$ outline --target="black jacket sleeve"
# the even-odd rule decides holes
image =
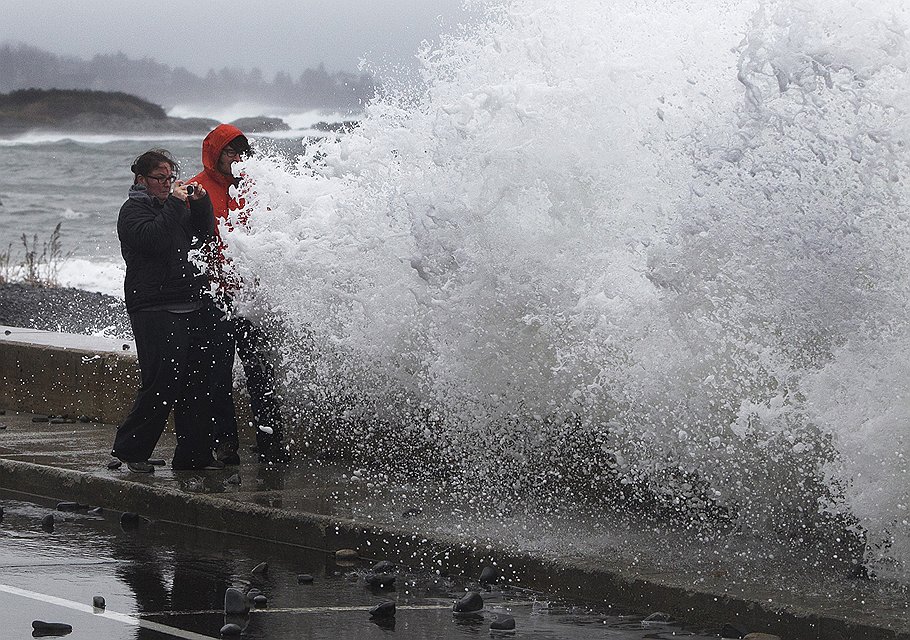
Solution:
[[[188,200],[190,207],[190,212],[192,225],[196,233],[203,239],[207,239],[213,236],[215,231],[215,225],[212,202],[207,192],[205,196],[197,200]]]
[[[177,198],[168,198],[160,209],[148,203],[133,199],[127,200],[121,208],[118,220],[118,234],[122,243],[137,251],[148,254],[158,254],[168,251],[172,245],[174,235],[180,227],[182,218],[189,215],[186,205]]]

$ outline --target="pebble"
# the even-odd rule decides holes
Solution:
[[[248,601],[244,594],[239,589],[231,587],[225,591],[224,604],[224,611],[225,615],[242,614],[246,615],[249,611]]]
[[[655,612],[645,618],[642,622],[642,626],[663,625],[673,623],[673,618],[668,614],[661,612]]]
[[[514,617],[507,615],[498,616],[490,625],[491,630],[509,631],[515,629],[516,625]]]
[[[470,592],[454,604],[453,609],[453,613],[476,613],[482,610],[484,605],[483,599],[479,593],[475,592]]]
[[[242,634],[242,629],[239,625],[232,623],[228,623],[223,626],[220,631],[220,636],[238,636]]]
[[[241,476],[238,474],[233,474],[225,480],[225,484],[234,485],[241,485]]]
[[[52,532],[54,530],[55,520],[53,514],[48,514],[42,519],[41,524],[42,529],[48,532]]]
[[[386,560],[382,560],[373,565],[370,572],[377,573],[391,573],[396,571],[397,567],[393,562]]]
[[[120,517],[120,524],[122,529],[127,530],[132,530],[138,528],[140,521],[140,516],[134,512],[123,512]]]
[[[485,586],[491,584],[495,584],[499,580],[500,572],[498,568],[494,566],[485,566],[480,575],[480,583]]]
[[[93,607],[100,609],[104,609],[106,606],[105,598],[102,596],[93,596]]]
[[[370,618],[390,618],[395,616],[396,610],[396,603],[388,600],[387,602],[383,602],[370,609]]]
[[[63,512],[69,512],[87,509],[87,506],[77,502],[63,501],[65,502],[59,502],[56,506],[56,510]]]
[[[33,620],[32,625],[34,631],[49,632],[60,634],[64,634],[72,632],[73,629],[71,625],[57,622],[46,622],[38,620]]]
[[[359,553],[353,549],[338,549],[335,553],[335,558],[342,560],[354,560],[359,558]]]
[[[397,577],[393,574],[385,573],[373,574],[375,573],[370,573],[365,576],[365,580],[368,585],[378,588],[389,588],[394,586]]]
[[[77,418],[79,422],[83,423],[87,423],[91,421],[90,417],[86,415],[81,415]]]
[[[298,584],[310,584],[314,582],[314,576],[310,574],[297,574],[297,580]]]
[[[123,465],[122,461],[118,459],[114,459],[107,464],[107,468],[110,470],[114,470],[118,469]]]
[[[265,607],[268,601],[265,595],[260,594],[254,597],[253,600],[257,607]]]
[[[261,562],[252,569],[251,573],[255,575],[267,575],[269,567],[267,562]]]

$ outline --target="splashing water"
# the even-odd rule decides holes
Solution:
[[[246,310],[276,309],[293,337],[285,354],[289,388],[301,407],[303,441],[332,437],[353,446],[363,459],[382,458],[433,470],[496,496],[533,495],[541,504],[569,500],[666,510],[695,522],[722,520],[746,530],[806,539],[835,538],[849,527],[866,542],[867,561],[896,576],[910,576],[906,417],[910,392],[908,282],[908,11],[901,3],[836,0],[712,4],[578,1],[569,9],[545,0],[520,0],[489,9],[488,20],[421,53],[424,85],[418,91],[390,90],[369,106],[360,128],[340,139],[312,145],[295,166],[267,156],[248,161],[250,228],[231,234],[229,251],[246,282],[259,281]]]

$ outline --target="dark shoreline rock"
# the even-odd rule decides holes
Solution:
[[[91,335],[105,331],[105,334],[126,339],[132,339],[131,329],[123,301],[113,296],[71,288],[38,286],[21,283],[0,283],[0,325],[42,330]]]

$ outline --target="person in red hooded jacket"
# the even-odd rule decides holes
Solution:
[[[260,326],[241,316],[233,316],[233,333],[216,363],[217,374],[213,376],[212,396],[216,409],[214,435],[217,458],[226,464],[239,464],[237,421],[232,396],[232,368],[235,346],[243,365],[256,433],[257,452],[261,462],[279,462],[283,460],[281,407],[276,387],[276,377],[270,353],[271,339],[268,332]],[[217,234],[213,258],[210,262],[211,276],[216,285],[222,302],[230,309],[238,284],[227,272],[222,251],[224,244],[224,235],[231,227],[225,223],[231,211],[243,209],[243,199],[235,196],[240,179],[233,174],[233,165],[251,152],[249,141],[240,129],[230,124],[220,124],[205,137],[202,144],[203,171],[191,179],[204,187],[212,202]]]

